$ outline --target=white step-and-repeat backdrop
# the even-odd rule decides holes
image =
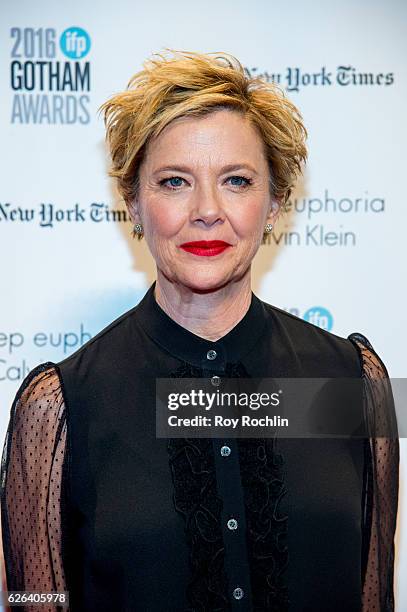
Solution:
[[[309,133],[309,164],[291,200],[291,212],[276,225],[270,245],[262,245],[255,261],[253,290],[263,299],[342,336],[358,330],[366,335],[386,363],[392,377],[406,377],[405,336],[407,314],[405,269],[407,213],[405,199],[406,153],[406,3],[401,0],[326,0],[279,2],[268,0],[207,0],[202,4],[185,0],[122,0],[118,2],[75,0],[70,2],[6,0],[1,7],[0,46],[1,97],[0,232],[1,277],[0,360],[0,435],[3,442],[12,399],[20,383],[32,367],[43,361],[58,360],[71,353],[112,320],[138,302],[155,277],[155,266],[144,244],[132,241],[125,207],[106,173],[108,164],[102,121],[96,110],[107,97],[125,87],[129,79],[152,53],[168,48],[206,52],[227,51],[237,56],[249,72],[277,82],[301,110]],[[397,547],[396,588],[397,610],[407,610],[407,586],[400,578],[407,573],[407,536],[401,522],[407,511],[404,491],[406,446],[403,439]]]

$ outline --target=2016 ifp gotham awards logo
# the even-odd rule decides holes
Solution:
[[[11,47],[10,82],[13,93],[11,112],[11,123],[30,124],[88,124],[90,120],[89,112],[91,80],[91,65],[87,58],[91,47],[91,39],[87,31],[80,27],[72,26],[67,28],[59,34],[55,28],[27,28],[14,27],[10,29]]]

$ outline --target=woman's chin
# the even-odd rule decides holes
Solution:
[[[201,272],[203,271],[195,271],[191,270],[189,273],[179,278],[179,282],[193,291],[198,292],[210,292],[222,288],[232,281],[233,276],[233,272],[227,273],[209,273],[209,271]]]

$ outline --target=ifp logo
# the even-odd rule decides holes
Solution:
[[[87,32],[83,28],[71,26],[73,27],[68,28],[61,34],[60,41],[60,46],[63,53],[70,59],[81,59],[87,55],[91,46],[91,39]]]
[[[315,306],[310,308],[304,313],[303,318],[305,320],[327,331],[331,330],[333,326],[333,317],[329,310],[321,306]]]

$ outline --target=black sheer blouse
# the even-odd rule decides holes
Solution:
[[[45,363],[36,367],[23,382],[13,404],[3,452],[1,471],[2,532],[8,590],[44,592],[69,590],[71,610],[166,612],[277,611],[393,611],[394,540],[398,500],[399,447],[394,404],[387,370],[367,339],[357,332],[343,340],[260,300],[254,293],[248,312],[229,333],[214,343],[199,337],[174,322],[154,300],[154,282],[140,303],[59,364]],[[366,420],[370,438],[355,440],[236,439],[232,440],[184,439],[160,440],[155,437],[154,382],[157,377],[207,376],[215,374],[221,377],[316,377],[355,376],[363,378]],[[391,437],[377,437],[385,422]],[[216,359],[207,360],[209,350],[215,351]]]

